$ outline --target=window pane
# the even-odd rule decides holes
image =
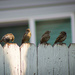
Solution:
[[[52,46],[54,43],[54,42],[60,33],[61,31],[65,31],[67,34],[67,39],[63,42],[66,43],[68,45],[72,42],[71,29],[71,22],[70,18],[67,18],[65,19],[51,20],[37,21],[36,22],[36,35],[37,39],[36,37],[37,41],[37,46],[40,42],[40,40],[42,35],[45,31],[50,30],[51,32],[50,36],[51,36],[50,40],[47,42],[50,43]]]
[[[0,38],[1,40],[2,36],[8,33],[13,33],[15,37],[15,38],[14,42],[18,44],[20,47],[22,39],[22,38],[25,32],[28,27],[28,24],[24,23],[26,24],[22,23],[21,25],[21,23],[17,23],[16,27],[15,25],[14,27],[14,23],[13,26],[1,27],[0,28]],[[0,43],[3,45],[4,45],[4,43]],[[19,25],[19,26],[18,27],[18,25]]]

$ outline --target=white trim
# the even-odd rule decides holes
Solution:
[[[35,8],[31,8],[25,9],[26,8],[22,9],[18,9],[8,10],[0,10],[0,23],[4,22],[2,23],[7,22],[14,21],[25,20],[29,20],[31,18],[35,19],[36,18],[43,17],[45,14],[46,16],[45,17],[48,16],[46,17],[50,16],[48,17],[53,16],[54,18],[54,15],[58,17],[60,17],[56,15],[59,15],[63,17],[62,15],[65,14],[63,15],[67,14],[66,15],[71,12],[74,12],[75,10],[75,4],[71,4],[69,5],[62,5],[58,6],[60,5],[56,6],[52,6],[44,7]]]
[[[51,19],[55,20],[53,19],[59,19],[71,17],[72,12],[71,14],[71,12],[67,13],[63,13],[59,14],[61,13],[57,14],[53,14],[49,15],[51,14],[39,16],[35,17],[33,17],[33,19],[38,20],[53,20]]]
[[[71,25],[72,37],[72,43],[75,43],[75,33],[74,35],[75,31],[75,14],[73,13],[66,13],[62,14],[58,14],[52,15],[47,15],[43,16],[33,17],[34,18],[29,21],[30,25],[29,23],[30,27],[31,31],[32,29],[32,34],[34,34],[31,39],[32,41],[31,42],[35,41],[34,42],[36,45],[36,41],[35,38],[36,40],[35,33],[35,21],[40,20],[47,20],[52,19],[50,20],[54,19],[52,20],[56,19],[69,18],[71,18]]]
[[[29,27],[31,31],[31,37],[30,42],[35,44],[36,46],[36,41],[35,28],[35,20],[33,19],[29,19]]]
[[[75,43],[75,14],[73,14],[75,13],[71,14],[71,24],[72,36],[72,43]]]
[[[21,21],[30,20],[31,17],[33,18],[31,19],[38,20],[43,20],[52,19],[50,20],[55,19],[57,19],[62,18],[60,19],[64,18],[71,17],[72,12],[67,12],[69,13],[61,13],[53,14],[55,13],[51,14],[44,15],[40,15],[36,16],[38,15],[32,17],[33,16],[28,17],[23,17],[13,18],[7,19],[9,18],[5,19],[7,18],[0,19],[0,23],[8,22],[12,22]]]
[[[6,0],[8,1],[4,0],[6,1],[0,1],[0,9],[5,9],[3,10],[7,9],[11,8],[9,9],[15,8],[13,9],[17,8],[22,9],[20,8],[25,8],[29,7],[29,8],[33,6],[35,7],[35,6],[39,7],[37,6],[43,6],[41,5],[45,6],[49,5],[48,6],[52,5],[50,6],[54,5],[52,6],[57,5],[62,4],[60,5],[67,4],[71,4],[72,2],[72,5],[75,1],[75,0],[28,0],[30,1],[22,0],[24,1],[20,0],[17,1],[13,0]]]

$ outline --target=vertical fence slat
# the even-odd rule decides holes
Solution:
[[[23,46],[19,47],[21,48],[21,75],[37,75],[37,50],[36,52],[37,49],[35,45],[31,44],[27,43],[29,44],[25,43],[21,45]]]
[[[5,75],[20,75],[20,53],[19,48],[17,44],[6,44],[4,47],[5,61]]]
[[[40,44],[38,48],[38,75],[53,75],[53,49],[51,45],[46,45]]]
[[[62,45],[55,45],[54,48],[54,64],[53,62],[54,66],[54,75],[68,75],[68,47],[64,44]]]
[[[3,48],[0,43],[0,75],[4,75],[4,58],[3,60],[4,57]]]
[[[69,48],[69,71],[70,75],[75,75],[75,44],[71,44]]]
[[[53,47],[50,45],[44,45],[40,44],[38,47],[38,54],[37,51],[37,47],[35,45],[27,43],[25,43],[19,48],[20,47],[16,44],[13,44],[9,43],[11,44],[7,44],[4,46],[4,50],[3,48],[0,44],[0,75],[37,75],[38,72],[38,75],[75,75],[75,44],[71,44],[69,48],[64,44],[62,45],[56,45]]]

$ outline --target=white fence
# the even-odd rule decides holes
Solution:
[[[34,44],[25,43],[27,44],[20,45],[22,46],[20,47],[16,44],[15,44],[9,43],[11,44],[6,44],[3,48],[0,44],[0,75],[75,75],[75,44],[71,44],[68,48],[65,44],[61,45],[57,45],[57,44],[53,47],[50,45],[44,45],[40,44],[37,48]]]

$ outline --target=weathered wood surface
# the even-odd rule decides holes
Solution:
[[[71,44],[69,48],[69,74],[71,75],[75,75],[75,44]]]
[[[51,45],[39,45],[38,50],[38,75],[53,75],[53,49]]]
[[[6,44],[4,47],[4,51],[5,65],[5,75],[20,75],[20,55],[19,46],[16,44]]]
[[[9,44],[5,44],[4,49],[0,44],[0,75],[75,75],[75,44],[71,44],[69,48],[64,44],[62,45],[57,45],[57,44],[52,47],[51,45],[46,45],[40,44],[38,47],[38,48],[33,44],[25,43],[20,46],[22,47],[20,47],[16,44],[12,43],[14,44],[11,43]]]
[[[54,56],[53,60],[54,59],[53,63],[54,67],[53,65],[54,70],[53,74],[54,73],[53,75],[68,75],[68,47],[64,44],[62,45],[56,45],[53,47],[54,51],[53,50],[54,54],[53,58]]]
[[[68,75],[69,74],[68,71],[68,47],[64,44],[62,45],[56,45],[53,47],[50,45],[39,45],[38,50],[38,75]]]
[[[37,50],[35,45],[28,43],[29,44],[25,43],[21,45],[23,46],[20,47],[21,53],[21,75],[37,75],[37,51],[35,50]]]
[[[0,44],[0,75],[4,75],[4,55],[3,48]]]

